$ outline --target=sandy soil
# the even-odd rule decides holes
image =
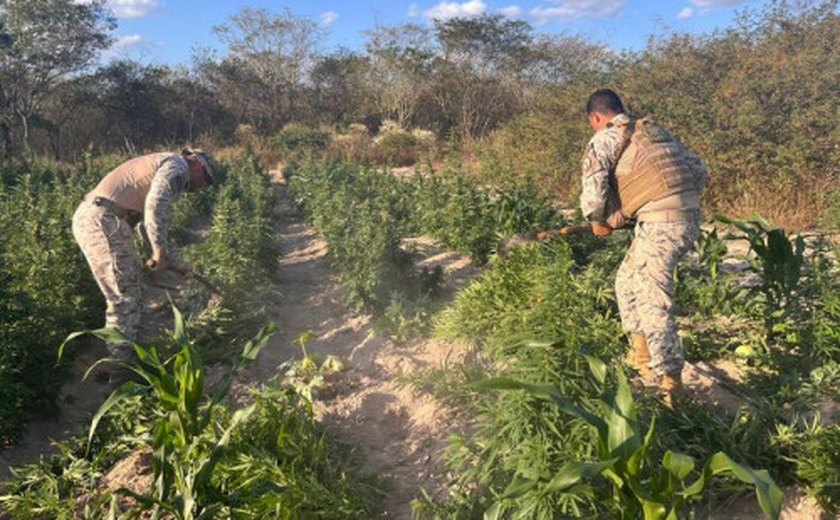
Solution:
[[[451,363],[464,355],[462,346],[431,340],[415,341],[399,344],[376,332],[371,317],[358,313],[346,305],[342,286],[328,264],[326,244],[302,218],[281,185],[278,206],[278,231],[283,249],[279,267],[280,290],[283,296],[275,314],[280,330],[245,377],[243,384],[268,381],[278,373],[277,367],[288,359],[300,357],[300,349],[292,342],[306,332],[315,334],[306,347],[310,355],[336,355],[345,362],[347,369],[329,379],[330,390],[314,403],[317,418],[332,435],[361,449],[367,471],[391,480],[392,485],[385,504],[384,518],[411,518],[410,503],[424,489],[433,496],[442,496],[450,479],[443,467],[441,459],[447,436],[460,430],[465,421],[452,410],[428,395],[420,395],[397,381],[398,376]],[[461,255],[439,251],[431,240],[415,239],[410,244],[421,256],[419,264],[432,268],[438,264],[443,268],[446,280],[445,293],[450,295],[479,272]]]

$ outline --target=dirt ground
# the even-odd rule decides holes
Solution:
[[[37,461],[40,455],[52,453],[52,441],[68,438],[72,435],[86,431],[92,415],[110,393],[110,389],[106,385],[91,378],[82,382],[81,377],[96,360],[107,355],[104,347],[93,343],[83,345],[73,359],[73,378],[65,384],[60,393],[56,412],[42,417],[35,417],[27,426],[27,432],[19,444],[0,451],[0,480],[9,477],[9,468]]]
[[[279,185],[276,228],[284,251],[278,261],[278,275],[282,297],[272,315],[281,328],[254,365],[239,378],[233,393],[244,393],[247,388],[266,383],[278,375],[280,364],[301,355],[299,348],[292,343],[305,332],[314,335],[306,347],[310,354],[337,356],[345,362],[345,370],[329,378],[329,388],[315,404],[317,418],[331,436],[359,447],[367,471],[392,481],[382,518],[411,519],[411,502],[424,490],[432,497],[445,498],[447,486],[453,478],[444,468],[442,458],[448,435],[464,432],[469,420],[427,394],[419,394],[399,382],[399,376],[459,362],[465,354],[465,346],[428,339],[399,344],[374,329],[373,319],[346,306],[342,285],[328,265],[326,244],[312,227],[308,225],[293,204],[279,175],[275,173]],[[36,460],[39,455],[50,452],[50,441],[84,431],[92,413],[107,396],[107,385],[75,380],[64,387],[59,415],[33,422],[23,443],[0,453],[0,477],[6,477],[9,467]],[[420,265],[443,267],[445,278],[444,297],[452,297],[457,290],[479,274],[464,255],[440,251],[431,239],[417,238],[407,244],[421,254]],[[705,374],[690,370],[686,373],[686,385],[704,401],[733,410],[744,403],[718,387]],[[763,518],[753,496],[747,496],[717,507],[707,518],[757,519]],[[797,489],[787,490],[784,520],[820,519],[817,508]],[[120,463],[102,484],[113,488],[115,479],[135,485],[146,481],[138,474],[144,454],[137,453]],[[148,291],[150,312],[146,333],[169,322],[160,304],[164,293],[159,288]],[[104,352],[88,346],[74,359],[79,374]],[[707,371],[726,371],[727,367],[703,367]]]
[[[314,403],[317,419],[333,435],[360,448],[368,471],[392,482],[383,518],[411,519],[410,504],[423,488],[432,496],[442,496],[451,477],[447,475],[441,459],[448,435],[456,433],[464,427],[465,419],[430,396],[418,394],[396,380],[400,375],[442,366],[461,358],[464,349],[460,345],[431,340],[416,341],[400,344],[375,331],[370,316],[357,313],[346,305],[342,286],[328,264],[326,244],[302,218],[281,185],[278,204],[278,232],[283,249],[279,267],[280,290],[283,296],[275,314],[281,330],[261,354],[255,366],[250,369],[242,384],[265,382],[277,374],[277,367],[286,360],[300,356],[300,349],[292,342],[306,332],[315,334],[306,347],[310,355],[336,355],[346,363],[346,369],[330,378],[330,391]],[[464,256],[448,252],[439,252],[432,241],[419,239],[411,244],[422,257],[420,264],[432,267],[439,265],[443,268],[446,282],[445,293],[450,294],[479,273]]]

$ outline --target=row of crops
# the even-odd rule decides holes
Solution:
[[[491,253],[500,236],[559,226],[563,221],[531,185],[500,191],[466,181],[456,166],[405,178],[352,162],[304,160],[286,170],[293,196],[329,244],[330,259],[346,285],[349,302],[383,319],[395,338],[429,334],[470,344],[471,354],[463,362],[406,378],[418,391],[429,392],[474,419],[469,435],[452,437],[444,459],[455,477],[446,500],[432,500],[419,491],[413,508],[417,518],[670,518],[707,514],[741,492],[752,493],[770,518],[778,515],[782,488],[805,488],[829,514],[840,511],[840,429],[829,414],[840,393],[840,297],[836,247],[820,239],[801,240],[760,220],[734,223],[722,218],[699,239],[698,254],[675,274],[688,360],[733,361],[743,374],[737,385],[745,406],[731,411],[686,401],[674,412],[664,409],[654,397],[630,384],[620,361],[625,351],[612,290],[613,277],[630,237],[619,233],[605,240],[585,236],[521,246],[504,262]],[[14,518],[132,518],[147,512],[177,518],[374,518],[386,484],[363,474],[356,453],[327,439],[314,422],[310,394],[274,383],[250,396],[245,407],[233,407],[226,398],[233,376],[252,362],[273,332],[267,308],[281,296],[273,279],[279,247],[273,232],[274,188],[257,162],[248,156],[226,164],[218,187],[184,197],[175,208],[173,234],[196,269],[218,284],[221,300],[193,281],[179,295],[171,332],[137,347],[136,381],[120,388],[102,407],[86,435],[61,443],[57,455],[19,469],[0,489],[0,508]],[[0,382],[11,397],[3,410],[6,443],[20,437],[22,420],[39,403],[52,403],[59,385],[42,374],[55,364],[56,348],[68,331],[98,325],[102,304],[66,225],[82,194],[109,168],[88,163],[66,171],[47,166],[3,174],[1,225],[4,233],[1,301],[4,330]],[[418,270],[404,238],[426,233],[485,266],[482,276],[460,292],[448,307],[435,299],[441,273]],[[111,473],[127,460],[143,460],[146,487],[109,487]],[[724,229],[730,229],[756,253],[738,264],[729,257]],[[205,362],[220,361],[227,367],[218,384],[207,384]]]
[[[237,408],[226,399],[234,376],[252,362],[277,328],[268,322],[268,306],[280,296],[274,277],[279,246],[273,232],[275,191],[256,159],[248,155],[224,164],[217,187],[183,197],[173,210],[173,235],[196,270],[214,282],[220,297],[193,280],[175,298],[172,330],[135,346],[139,361],[130,366],[135,378],[113,392],[94,417],[88,433],[59,443],[55,455],[16,469],[0,489],[0,510],[11,518],[247,518],[371,518],[377,510],[381,487],[375,479],[362,475],[356,453],[327,439],[314,422],[311,402],[294,390],[273,383],[243,398],[249,405]],[[2,337],[5,357],[0,372],[3,393],[23,404],[3,412],[4,436],[10,442],[22,435],[24,419],[39,404],[27,400],[31,394],[52,405],[60,383],[45,384],[45,377],[56,365],[57,347],[69,331],[99,326],[102,311],[97,290],[69,231],[70,216],[83,195],[116,161],[65,170],[50,166],[5,174],[3,186],[2,226],[8,241],[4,242],[4,292],[0,297],[0,306],[20,311],[2,314],[5,328],[15,335]],[[225,367],[211,386],[205,361]],[[66,343],[60,370],[83,339]],[[127,464],[132,478],[119,476]]]
[[[441,272],[416,271],[412,253],[404,247],[404,238],[425,234],[433,237],[446,247],[469,255],[476,264],[486,264],[500,236],[540,229],[559,224],[562,220],[551,207],[550,201],[540,195],[532,184],[506,192],[481,188],[463,178],[451,166],[439,172],[399,179],[382,170],[347,161],[309,159],[288,166],[286,172],[294,199],[303,209],[307,217],[325,238],[329,246],[330,258],[347,289],[350,303],[375,314],[384,315],[387,326],[400,338],[424,328],[417,318],[426,315],[441,281]]]
[[[93,279],[88,276],[85,260],[74,240],[70,228],[70,218],[84,195],[100,178],[100,169],[88,162],[68,171],[59,171],[47,165],[35,164],[26,169],[4,170],[0,179],[0,272],[0,392],[0,447],[18,439],[22,433],[26,414],[38,410],[54,413],[54,401],[63,381],[51,369],[55,363],[56,347],[68,332],[96,325],[104,313],[104,307]]]
[[[688,361],[732,361],[742,373],[736,389],[744,406],[730,411],[687,401],[674,412],[662,408],[656,399],[637,388],[631,395],[620,363],[625,351],[612,290],[614,274],[630,239],[621,232],[606,240],[584,237],[523,246],[504,262],[489,255],[498,238],[513,232],[547,228],[560,222],[546,201],[526,190],[501,194],[466,182],[454,171],[397,179],[388,173],[354,163],[304,161],[290,169],[293,194],[329,244],[331,260],[350,288],[351,300],[387,317],[395,297],[409,300],[429,293],[431,277],[413,268],[412,253],[399,246],[403,237],[423,233],[488,265],[482,277],[459,293],[453,305],[425,319],[425,329],[442,339],[466,341],[475,353],[463,363],[409,378],[419,390],[430,392],[476,419],[471,435],[453,438],[445,458],[457,478],[446,501],[417,500],[414,507],[418,518],[534,518],[579,517],[662,518],[701,514],[745,491],[754,491],[765,514],[776,517],[782,500],[780,488],[805,488],[828,513],[840,512],[840,428],[831,414],[840,393],[840,279],[837,273],[838,249],[822,239],[793,237],[761,220],[732,222],[720,216],[698,242],[698,254],[675,274]],[[754,253],[748,260],[729,258],[726,241],[745,241]]]

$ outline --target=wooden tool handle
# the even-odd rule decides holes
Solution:
[[[575,234],[591,233],[592,231],[591,226],[567,226],[559,229],[542,232],[537,234],[536,237],[539,240],[544,240],[553,236],[567,236]]]

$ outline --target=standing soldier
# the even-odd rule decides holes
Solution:
[[[72,228],[74,237],[82,250],[107,303],[105,326],[116,329],[126,338],[135,341],[140,321],[141,302],[138,255],[134,248],[133,228],[142,221],[152,249],[152,255],[146,265],[154,275],[171,269],[189,276],[191,271],[178,252],[167,241],[168,222],[172,204],[183,191],[195,191],[213,183],[213,160],[209,154],[200,150],[185,149],[180,153],[156,153],[131,159],[107,174],[92,191],[88,193],[74,214]],[[112,357],[127,359],[133,354],[129,344],[112,344],[107,347]]]
[[[596,236],[605,236],[635,220],[634,238],[616,276],[616,294],[623,328],[632,345],[631,360],[645,381],[657,379],[666,404],[672,407],[673,397],[682,387],[681,376],[684,360],[675,322],[673,296],[673,272],[678,262],[692,247],[700,232],[700,196],[708,178],[707,169],[698,156],[678,141],[664,128],[646,119],[634,119],[625,114],[621,100],[613,90],[605,89],[594,92],[589,98],[586,109],[589,122],[595,134],[588,143],[582,162],[582,180],[581,209]]]

